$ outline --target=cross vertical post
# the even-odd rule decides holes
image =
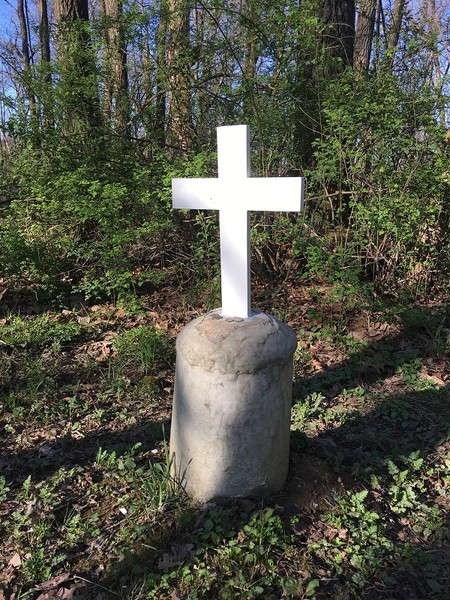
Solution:
[[[221,290],[222,296],[222,305],[230,315],[243,316],[249,317],[251,313],[250,268],[250,228],[249,211],[245,208],[245,204],[240,204],[224,196],[220,213]],[[243,185],[246,178],[250,177],[250,148],[249,129],[247,125],[231,127],[217,127],[218,151],[218,171],[219,179],[226,189],[228,182],[239,184],[240,179]]]

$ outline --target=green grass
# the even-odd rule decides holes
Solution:
[[[355,327],[347,318],[334,328],[312,316],[319,305],[314,305],[297,329],[301,343],[296,354],[290,476],[281,494],[262,503],[239,499],[226,506],[194,506],[171,479],[168,443],[174,360],[173,339],[149,318],[112,307],[94,307],[83,313],[46,313],[32,317],[7,316],[0,331],[1,454],[0,499],[0,588],[6,598],[34,599],[50,588],[76,591],[75,598],[171,599],[310,598],[348,599],[409,598],[444,600],[450,586],[450,388],[442,378],[449,374],[448,312],[408,312],[404,320],[385,318],[381,313],[364,316],[383,325],[380,336],[355,340]]]

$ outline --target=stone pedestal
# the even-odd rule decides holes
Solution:
[[[176,373],[170,447],[172,474],[194,500],[204,502],[237,497],[263,497],[276,492],[281,488],[287,476],[289,456],[290,418],[292,394],[293,354],[297,344],[295,334],[288,326],[263,313],[256,313],[247,319],[222,317],[219,309],[195,320],[186,326],[177,339]]]

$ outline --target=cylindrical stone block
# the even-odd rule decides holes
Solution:
[[[287,475],[289,458],[290,419],[292,396],[293,356],[297,343],[294,332],[286,325],[263,313],[256,313],[248,319],[222,317],[219,309],[193,321],[184,328],[177,340],[176,372],[170,446],[172,475],[195,501],[203,502],[240,497],[263,497],[276,492],[282,487]]]

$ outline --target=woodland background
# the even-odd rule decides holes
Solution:
[[[170,179],[175,176],[215,175],[215,128],[221,124],[248,123],[252,130],[253,170],[254,175],[305,175],[308,181],[307,210],[303,216],[257,216],[253,218],[254,272],[260,276],[321,275],[345,286],[370,286],[370,292],[417,295],[447,289],[449,268],[449,146],[448,142],[449,8],[446,0],[396,1],[370,0],[290,0],[282,3],[263,0],[222,0],[203,3],[193,0],[21,0],[7,3],[16,10],[15,22],[3,29],[0,46],[1,86],[0,274],[3,292],[30,291],[40,299],[60,302],[77,293],[87,299],[122,298],[174,276],[209,287],[207,295],[217,295],[217,215],[174,215],[170,205]]]

